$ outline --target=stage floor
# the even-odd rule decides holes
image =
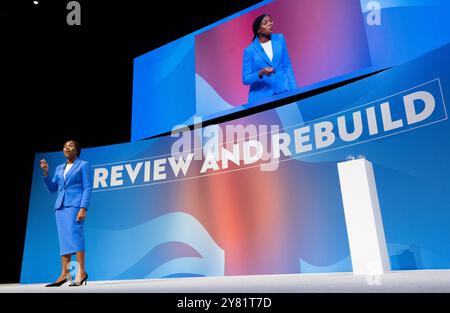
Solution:
[[[110,293],[119,292],[148,293],[319,293],[331,293],[335,292],[354,293],[419,292],[445,292],[450,293],[450,270],[418,270],[414,271],[396,271],[380,276],[356,276],[350,273],[302,274],[276,275],[236,276],[219,277],[185,278],[177,278],[116,281],[88,281],[87,286],[77,287],[69,287],[67,284],[58,288],[45,288],[43,284],[32,284],[28,285],[12,284],[0,285],[0,293]]]

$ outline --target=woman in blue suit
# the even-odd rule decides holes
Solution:
[[[68,265],[71,259],[71,254],[76,254],[77,261],[80,266],[74,281],[70,286],[79,286],[87,283],[88,275],[85,270],[85,248],[84,231],[83,227],[87,209],[89,205],[92,187],[89,163],[78,158],[81,152],[80,145],[75,140],[70,140],[65,143],[63,150],[66,162],[58,166],[52,179],[49,175],[49,168],[48,164],[44,159],[40,161],[40,165],[43,171],[43,178],[45,185],[50,193],[58,192],[54,208],[58,233],[60,252],[62,259],[62,273],[55,283],[46,285],[46,287],[57,287],[63,285],[68,279],[69,272]]]
[[[248,98],[248,102],[264,99],[297,88],[296,81],[283,34],[272,34],[273,23],[271,15],[264,14],[256,18],[253,24],[252,28],[254,36],[253,41],[244,51],[242,79],[244,85],[250,85]]]

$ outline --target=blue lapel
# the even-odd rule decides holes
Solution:
[[[65,180],[64,178],[64,174],[63,175],[64,183],[66,183],[69,177],[80,164],[81,163],[79,158],[77,157],[74,162],[72,167],[69,170],[66,175]],[[64,169],[63,168],[63,173],[64,173]]]
[[[252,44],[254,48],[254,49],[266,62],[270,67],[272,67],[272,63],[268,57],[260,43],[258,38],[255,38],[255,39]]]
[[[272,44],[273,54],[273,58],[272,62],[274,66],[274,68],[278,67],[279,63],[281,59],[282,53],[282,43],[278,36],[274,35],[272,35]]]

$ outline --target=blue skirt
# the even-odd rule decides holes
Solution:
[[[58,231],[59,244],[60,248],[60,254],[61,256],[85,250],[84,229],[84,221],[77,222],[76,219],[78,212],[80,208],[76,207],[68,206],[70,207],[62,207],[55,211],[56,222]]]

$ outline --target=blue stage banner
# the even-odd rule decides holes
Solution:
[[[450,269],[450,139],[450,123],[448,119],[450,87],[450,44],[446,44],[402,64],[341,87],[301,101],[232,121],[170,136],[111,146],[83,149],[81,158],[91,163],[93,184],[92,198],[85,225],[87,271],[91,280],[107,280],[180,277],[333,272],[351,272],[352,268],[340,189],[337,164],[351,156],[363,156],[373,164],[386,240],[392,270]],[[35,158],[26,237],[20,283],[39,283],[53,281],[60,272],[59,248],[53,207],[55,196],[48,193],[43,183],[39,160],[44,158],[49,162],[51,176],[56,166],[64,162],[63,152],[38,153]]]

